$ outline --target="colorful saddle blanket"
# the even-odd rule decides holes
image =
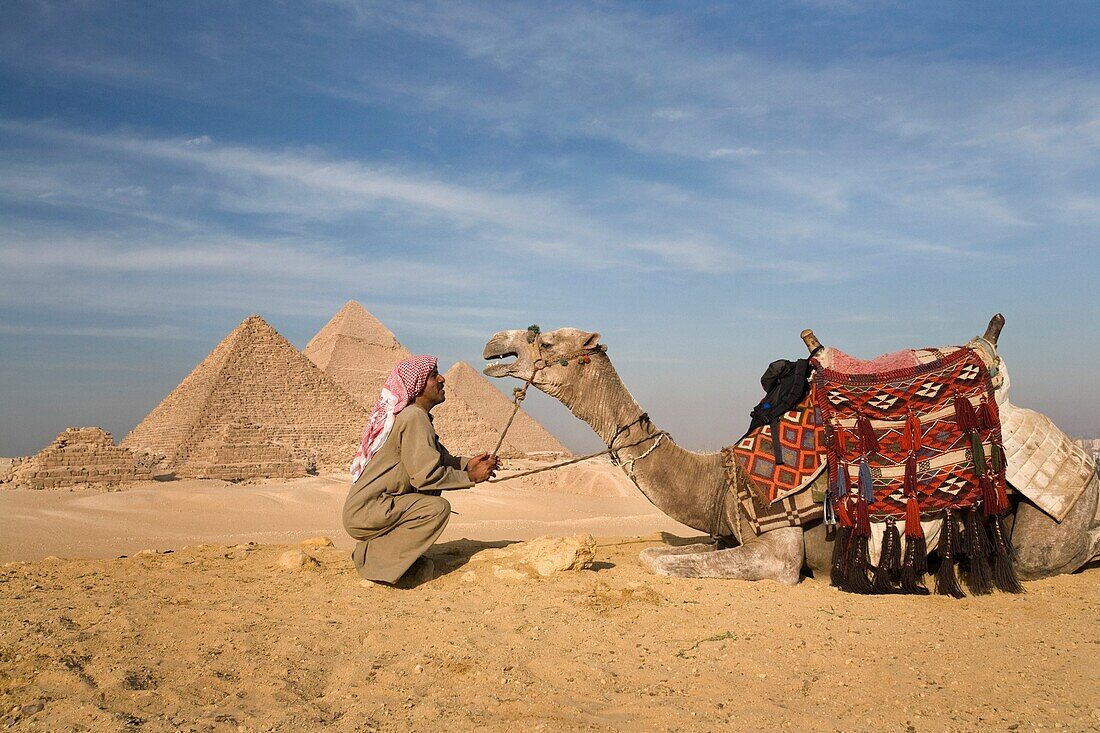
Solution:
[[[987,367],[978,354],[969,348],[960,348],[935,360],[876,373],[843,373],[815,362],[815,400],[823,421],[829,447],[830,497],[842,524],[850,524],[845,516],[863,504],[871,520],[904,519],[912,498],[925,520],[949,510],[988,504],[987,513],[1000,514],[1005,506],[1005,475],[998,412]]]
[[[823,518],[823,504],[814,499],[812,490],[796,490],[772,501],[767,500],[754,485],[746,485],[744,467],[736,446],[728,446],[721,451],[728,485],[733,488],[738,506],[739,517],[745,518],[751,526],[754,534],[785,527],[805,526]],[[766,456],[770,456],[770,448],[760,448],[767,451]],[[821,475],[822,471],[818,470],[817,475]]]
[[[732,447],[732,456],[741,466],[751,482],[751,489],[760,501],[769,504],[785,498],[805,488],[826,468],[825,430],[820,423],[814,401],[816,387],[812,384],[807,393],[795,408],[784,414],[778,421],[779,441],[783,463],[776,464],[773,442],[775,438],[770,425],[764,425],[753,430]]]

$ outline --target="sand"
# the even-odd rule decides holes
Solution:
[[[792,588],[766,583],[652,577],[637,561],[637,552],[666,538],[679,543],[697,537],[624,490],[613,467],[598,464],[551,493],[537,480],[513,489],[508,483],[450,494],[458,514],[429,555],[436,563],[436,578],[402,588],[362,587],[350,565],[348,541],[338,527],[338,511],[346,486],[338,476],[235,486],[203,480],[134,486],[115,493],[0,491],[0,557],[10,562],[0,569],[0,727],[18,731],[466,731],[687,731],[780,729],[830,731],[1100,730],[1100,569],[1027,584],[1028,594],[963,599],[852,596],[811,578]],[[502,579],[493,570],[492,549],[543,534],[591,533],[599,540],[592,569],[521,581]],[[296,571],[279,567],[280,557],[313,535],[328,535],[337,545],[306,550],[318,563]]]

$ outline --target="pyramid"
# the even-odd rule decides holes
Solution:
[[[345,470],[353,456],[367,415],[363,408],[257,314],[244,320],[151,412],[125,438],[121,444],[133,451],[159,456],[169,470],[186,465],[189,456],[195,454],[200,463],[212,454],[212,436],[225,426],[250,424],[263,429],[262,444],[279,444],[323,471]],[[219,434],[232,441],[242,437],[228,430]],[[275,463],[284,462],[285,454],[275,457]],[[256,442],[254,435],[243,440]]]
[[[447,400],[433,410],[435,426],[442,441],[453,454],[462,455],[493,450],[513,411],[513,403],[467,363],[460,361],[444,374]],[[500,452],[503,457],[546,452],[569,455],[569,451],[551,434],[521,409],[509,428]]]
[[[306,476],[310,466],[306,460],[298,456],[294,450],[273,440],[270,432],[241,416],[226,424],[206,426],[176,468],[175,473],[181,477],[204,478],[238,481],[257,477],[288,478]]]
[[[126,482],[153,479],[148,467],[140,465],[131,451],[115,445],[111,434],[97,427],[67,428],[48,446],[34,456],[20,461],[13,466],[11,482],[14,486],[35,489],[61,488],[84,484],[97,484],[110,485]]]
[[[389,373],[397,363],[411,355],[386,327],[356,301],[350,299],[310,341],[302,353],[368,410],[372,408]]]

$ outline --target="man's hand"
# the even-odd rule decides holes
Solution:
[[[495,471],[499,464],[499,460],[497,456],[485,452],[469,459],[466,470],[471,480],[477,483],[484,482],[495,475]]]

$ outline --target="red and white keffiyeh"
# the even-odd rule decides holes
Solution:
[[[351,478],[353,483],[360,477],[366,465],[384,444],[392,429],[396,415],[416,399],[425,389],[428,375],[437,368],[437,358],[429,355],[420,355],[403,360],[394,367],[387,379],[362,434],[361,444],[350,466]]]

